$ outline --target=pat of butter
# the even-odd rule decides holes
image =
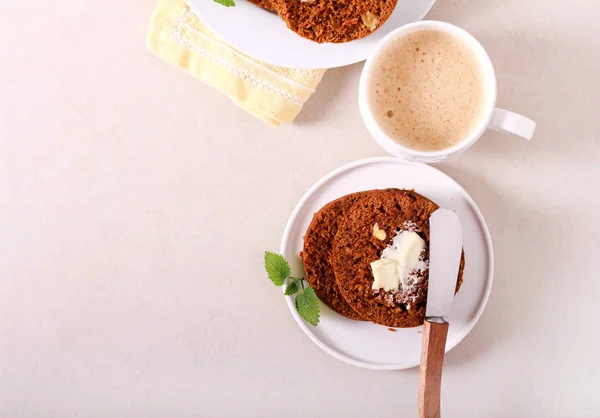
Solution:
[[[399,284],[396,268],[397,263],[391,259],[379,259],[371,263],[370,263],[373,274],[374,280],[372,287],[374,289],[383,289],[387,291],[397,289]]]
[[[391,244],[385,248],[380,259],[371,263],[374,279],[372,289],[398,290],[407,286],[409,274],[415,270],[420,270],[425,268],[425,264],[420,258],[425,245],[424,241],[416,232],[410,231],[402,231],[395,235]]]

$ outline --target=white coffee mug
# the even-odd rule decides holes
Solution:
[[[462,153],[476,142],[488,128],[528,140],[532,138],[536,125],[534,121],[515,113],[495,107],[497,94],[497,82],[494,69],[490,59],[485,50],[475,38],[463,29],[445,22],[433,21],[420,21],[400,27],[389,34],[382,40],[375,51],[366,62],[361,75],[359,90],[359,108],[368,130],[375,140],[387,151],[392,154],[409,160],[429,163],[442,161],[451,156]],[[446,32],[463,41],[477,56],[481,65],[486,93],[486,100],[481,119],[474,130],[467,136],[454,146],[438,151],[418,151],[402,146],[388,135],[377,122],[369,105],[368,94],[369,79],[375,62],[382,50],[386,48],[388,44],[405,35],[420,30],[434,30]]]

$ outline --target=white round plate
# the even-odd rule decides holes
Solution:
[[[188,0],[188,4],[206,25],[222,39],[241,52],[261,61],[284,67],[312,69],[338,67],[361,61],[367,58],[381,39],[397,27],[422,19],[434,4],[436,0],[398,0],[396,8],[384,25],[372,34],[361,39],[341,44],[319,44],[303,38],[288,29],[283,21],[275,14],[256,6],[245,0],[236,0],[236,7],[227,8],[211,0]]]
[[[493,275],[493,250],[488,228],[477,206],[464,189],[448,176],[434,168],[426,165],[406,162],[394,157],[385,157],[357,161],[335,170],[313,185],[298,203],[285,228],[280,251],[291,264],[293,275],[303,274],[302,262],[299,255],[303,245],[303,237],[314,213],[327,203],[346,194],[370,189],[399,188],[412,189],[429,198],[441,206],[455,210],[462,221],[466,262],[462,285],[454,300],[452,312],[448,320],[450,324],[446,352],[456,346],[471,330],[479,319],[489,297]],[[371,369],[389,370],[410,368],[419,365],[422,327],[390,330],[386,327],[367,322],[350,320],[336,313],[321,303],[321,316],[318,326],[314,327],[307,323],[299,316],[292,297],[286,296],[289,309],[299,325],[312,341],[332,356],[350,364]]]

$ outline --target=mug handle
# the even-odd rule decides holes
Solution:
[[[491,129],[502,133],[509,134],[528,140],[531,140],[537,124],[532,120],[516,113],[500,108],[496,108],[492,117],[489,127]]]

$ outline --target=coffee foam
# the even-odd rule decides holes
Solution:
[[[434,30],[420,30],[405,35],[393,41],[382,50],[376,58],[368,82],[369,105],[377,122],[388,135],[401,145],[419,151],[436,151],[448,148],[460,142],[473,132],[483,116],[486,97],[480,61],[475,53],[460,39],[445,32]]]

